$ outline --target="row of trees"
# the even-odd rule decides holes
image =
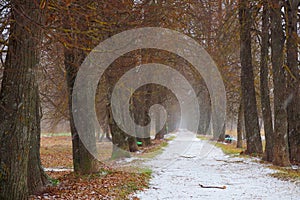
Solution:
[[[83,174],[96,172],[101,166],[87,150],[80,139],[74,122],[72,110],[72,98],[74,83],[79,68],[89,52],[100,42],[119,32],[137,27],[154,26],[166,27],[187,34],[203,45],[217,63],[225,82],[228,103],[227,124],[239,116],[239,120],[244,117],[248,154],[262,154],[262,146],[258,117],[263,118],[266,141],[265,159],[279,165],[287,166],[290,161],[299,162],[300,149],[299,118],[299,94],[298,35],[297,29],[299,22],[297,1],[262,0],[258,1],[241,0],[238,2],[226,0],[188,0],[182,1],[176,0],[108,1],[77,0],[53,1],[37,0],[33,2],[28,0],[1,1],[1,13],[3,17],[1,21],[2,76],[0,99],[0,199],[25,199],[29,193],[39,192],[48,182],[40,163],[39,150],[41,113],[57,123],[61,119],[70,121],[70,127],[72,135],[74,171]],[[144,145],[150,144],[150,139],[130,137],[119,128],[111,116],[110,95],[115,84],[124,73],[136,65],[152,62],[156,62],[168,65],[179,71],[191,84],[204,108],[198,132],[204,134],[209,126],[210,99],[204,81],[185,60],[168,52],[148,49],[128,53],[115,61],[108,69],[100,81],[96,99],[98,110],[98,117],[103,129],[110,129],[113,143],[121,149],[134,151],[138,149],[135,141],[142,140]],[[141,125],[149,123],[149,107],[156,103],[162,103],[170,113],[169,130],[176,129],[179,112],[176,99],[169,89],[153,84],[141,87],[132,95],[131,113],[136,122]],[[165,132],[161,131],[156,135],[157,140],[162,138]],[[113,157],[123,156],[118,152],[114,151]],[[41,112],[41,101],[44,108]]]
[[[260,88],[260,97],[262,114],[266,143],[264,159],[272,162],[276,165],[287,166],[292,162],[300,163],[300,117],[299,94],[299,77],[300,73],[299,64],[299,51],[298,47],[299,41],[298,31],[299,17],[299,1],[264,0],[258,3],[246,0],[241,0],[239,6],[240,32],[241,38],[240,47],[241,65],[242,69],[241,74],[242,104],[244,115],[247,144],[247,153],[252,154],[262,154],[263,151],[258,120],[257,103],[256,99],[253,60],[255,60],[253,53],[253,43],[260,42],[259,62]],[[255,22],[256,9],[259,11],[259,18],[260,30],[258,40],[253,40],[253,29]],[[273,95],[270,94],[270,88],[272,88]],[[268,82],[270,78],[273,82]],[[271,95],[273,101],[271,102]]]
[[[59,113],[69,118],[72,136],[74,171],[83,174],[98,171],[98,163],[84,146],[78,135],[74,122],[72,110],[72,96],[74,83],[78,69],[89,51],[102,40],[126,28],[131,28],[137,25],[127,18],[134,9],[134,4],[130,2],[117,3],[86,1],[67,1],[63,2],[51,1],[14,1],[1,1],[1,12],[7,12],[6,19],[2,24],[4,39],[7,43],[3,43],[3,49],[2,56],[6,58],[3,64],[3,75],[1,84],[0,103],[1,114],[0,135],[1,140],[0,173],[0,186],[0,199],[26,199],[27,195],[41,191],[48,182],[47,178],[42,169],[39,156],[41,109],[38,86],[43,85],[42,80],[38,79],[39,65],[48,65],[50,60],[42,60],[51,57],[51,50],[56,48],[57,43],[64,45],[59,50],[59,56],[55,55],[54,57],[63,59],[59,64],[63,63],[67,86],[69,114],[59,109]],[[118,128],[114,120],[109,120],[114,144],[122,148],[126,148],[125,134]],[[58,99],[65,98],[61,96],[53,98],[42,90],[42,97],[52,104],[58,107],[55,103]],[[107,78],[106,87],[108,91],[112,88],[114,83]],[[45,68],[43,72],[48,73],[58,70]],[[55,84],[57,80],[52,80],[50,86]],[[120,72],[116,70],[114,74],[119,76]],[[43,53],[42,59],[40,63],[41,53]],[[141,113],[137,109],[135,113]],[[57,78],[62,78],[58,74]],[[110,112],[110,106],[107,111]],[[45,111],[49,112],[49,108]]]

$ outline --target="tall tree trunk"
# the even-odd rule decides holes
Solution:
[[[240,48],[241,70],[241,77],[242,95],[244,110],[245,123],[245,127],[247,143],[247,148],[246,153],[251,154],[262,154],[262,146],[260,133],[259,126],[257,109],[255,91],[254,82],[254,78],[252,62],[251,39],[251,31],[252,19],[250,11],[250,4],[248,0],[240,0],[239,10],[240,28]]]
[[[155,130],[154,128],[155,132],[155,140],[159,140],[164,138],[164,137],[165,132],[164,134],[163,129],[161,130],[159,130],[161,124],[160,123],[161,118],[160,113],[156,113],[156,115],[154,116],[152,116],[155,121],[155,128],[154,126]]]
[[[28,183],[36,183],[35,177],[28,178],[32,171],[28,167],[35,165],[39,165],[37,173],[43,172],[40,166],[39,158],[29,161],[29,157],[38,155],[38,147],[35,146],[30,149],[30,144],[39,144],[40,124],[38,89],[36,74],[40,54],[37,48],[42,38],[41,29],[38,24],[42,24],[43,13],[39,6],[40,1],[33,2],[28,0],[11,0],[11,16],[10,35],[8,47],[8,51],[4,65],[4,71],[0,95],[0,190],[0,199],[15,200],[27,199],[29,190],[34,191],[44,184],[37,184],[28,190]]]
[[[139,101],[143,103],[141,105],[137,105],[140,103],[138,101],[135,105],[135,115],[137,116],[138,124],[142,126],[145,126],[149,124],[150,122],[149,110],[151,105],[152,100],[153,102],[153,97],[151,96],[153,89],[153,85],[151,85],[149,84],[144,87],[144,91],[146,94],[141,97],[142,101]],[[138,138],[138,141],[141,141],[143,146],[149,146],[151,143],[150,132],[150,128],[146,130],[144,130],[143,136],[142,138]]]
[[[105,73],[105,87],[107,98],[108,105],[107,106],[107,110],[109,129],[110,127],[112,137],[113,149],[111,157],[112,159],[116,159],[126,157],[130,157],[129,150],[129,144],[131,145],[130,147],[134,148],[137,146],[133,146],[133,138],[126,133],[120,128],[118,124],[114,119],[112,112],[113,108],[116,114],[117,112],[119,116],[123,116],[124,113],[121,107],[122,99],[118,102],[119,104],[113,106],[110,104],[111,100],[111,96],[113,92],[113,88],[115,87],[115,79],[114,81],[115,76],[118,76],[112,68]],[[124,116],[121,120],[125,120]],[[123,124],[126,121],[122,121]]]
[[[285,78],[283,64],[283,60],[284,56],[283,52],[284,42],[284,37],[282,24],[281,11],[281,6],[279,0],[270,0],[271,32],[271,48],[272,50],[271,57],[273,73],[274,91],[274,116],[275,120],[274,129],[274,135],[273,160],[273,164],[281,166],[287,166],[290,164],[289,160],[289,156],[287,142],[287,114],[286,109],[284,105],[285,99],[285,92],[286,88],[285,83],[286,83]]]
[[[300,78],[298,64],[298,44],[297,37],[298,39],[297,30],[297,17],[298,7],[299,1],[287,1],[287,5],[286,9],[287,15],[287,60],[288,75],[287,77],[288,83],[288,89],[290,102],[287,102],[288,121],[289,147],[290,159],[292,162],[296,162],[300,163],[300,84]]]
[[[41,128],[40,126],[41,122],[41,118],[40,101],[39,96],[37,93],[36,100],[37,98],[36,104],[36,108],[35,108],[37,112],[35,119],[37,120],[30,122],[36,125],[32,131],[32,134],[30,142],[30,148],[28,164],[28,186],[29,194],[37,194],[42,192],[44,188],[45,185],[49,184],[48,177],[44,171],[41,164],[40,155],[40,146]]]
[[[242,148],[243,146],[243,137],[244,121],[244,113],[242,103],[242,99],[240,102],[238,113],[237,131],[237,148]]]
[[[169,122],[170,120],[170,118],[168,116],[166,122],[162,128],[160,129],[162,117],[162,113],[158,112],[153,116],[152,116],[154,120],[155,124],[155,140],[160,140],[164,138],[164,134],[165,136],[167,133],[168,120]],[[167,95],[167,94],[162,88],[158,87],[153,87],[155,91],[155,93],[152,89],[152,92],[156,95],[152,96],[152,99],[156,98],[155,99],[152,103],[155,104],[159,104],[165,107],[168,107],[168,105],[164,104],[163,99],[164,98],[160,95],[162,94]],[[172,111],[167,109],[169,111],[166,111],[171,113]],[[169,114],[167,113],[166,113],[167,115]],[[169,97],[164,97],[167,98]]]
[[[134,152],[138,151],[138,148],[136,136],[128,135],[128,140],[129,150],[130,152]],[[133,106],[133,100],[134,99],[130,98],[130,109],[133,110],[131,109]]]
[[[91,118],[86,111],[81,113],[88,114],[85,116],[79,116],[83,119],[79,121],[90,123],[89,124],[84,131],[86,142],[89,143],[89,147],[86,147],[81,139],[74,120],[73,111],[73,91],[76,78],[80,66],[86,57],[87,52],[86,52],[81,48],[91,48],[92,44],[91,39],[81,32],[89,30],[85,13],[82,9],[90,3],[90,1],[73,1],[66,5],[66,10],[62,18],[62,24],[63,30],[66,30],[62,36],[65,36],[62,41],[64,41],[65,48],[64,49],[64,62],[66,73],[67,84],[68,94],[68,99],[70,128],[72,137],[72,146],[73,162],[74,172],[82,174],[87,174],[92,173],[98,171],[100,163],[96,159],[92,154],[94,154],[96,150],[95,128],[93,120],[87,120]],[[85,83],[88,85],[86,89],[90,91],[89,83]],[[78,13],[74,13],[75,9]],[[83,109],[81,108],[75,108],[78,109]],[[76,30],[80,30],[79,32]]]
[[[65,48],[64,51],[64,60],[66,71],[67,76],[68,98],[69,109],[70,121],[70,126],[72,138],[72,146],[73,162],[74,172],[82,174],[87,174],[95,172],[98,170],[99,164],[97,160],[93,156],[87,149],[84,145],[79,136],[78,131],[76,128],[73,116],[73,111],[72,113],[73,106],[72,102],[73,98],[73,89],[75,81],[79,66],[83,61],[85,57],[83,50],[73,48],[69,49]],[[92,142],[90,145],[96,146],[96,143],[92,144]],[[88,129],[92,127],[87,127]]]
[[[147,125],[151,123],[150,111],[150,107],[153,105],[153,101],[155,101],[155,95],[153,95],[155,91],[155,87],[153,84],[149,84],[145,86],[146,91],[145,100],[145,104],[143,107],[144,117],[141,119],[143,120],[142,122],[143,126]],[[151,145],[150,131],[151,129],[149,125],[149,128],[146,132],[145,130],[143,141],[143,146],[147,146]],[[148,57],[146,53],[146,60],[148,60]]]
[[[263,3],[262,24],[261,43],[262,43],[261,50],[260,73],[260,86],[261,98],[262,112],[264,127],[266,145],[265,146],[265,152],[263,158],[264,160],[272,162],[273,158],[273,136],[274,138],[273,129],[272,114],[270,102],[270,95],[268,83],[268,66],[269,50],[268,52],[269,46],[269,13],[268,4],[267,0],[264,0]]]

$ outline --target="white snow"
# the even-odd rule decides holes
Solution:
[[[150,182],[150,188],[133,195],[143,200],[155,200],[170,199],[174,200],[178,199],[182,200],[189,199],[223,199],[270,199],[274,200],[279,199],[281,200],[300,199],[300,184],[294,183],[287,181],[282,181],[268,175],[274,171],[261,164],[254,162],[254,159],[249,159],[237,157],[231,157],[224,154],[220,149],[215,147],[207,142],[197,139],[194,134],[186,131],[177,132],[177,137],[170,143],[163,153],[144,164],[153,170],[153,177]],[[221,186],[225,185],[227,189],[201,188],[198,184],[206,185]]]

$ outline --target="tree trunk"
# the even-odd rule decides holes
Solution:
[[[142,125],[144,126],[149,124],[151,120],[149,115],[149,111],[152,99],[153,89],[154,88],[153,85],[147,85],[145,86],[146,90],[145,101],[145,105],[142,107],[144,108],[143,111]],[[144,134],[145,134],[143,140],[143,146],[147,146],[151,145],[150,131],[150,127]]]
[[[164,126],[160,131],[159,129],[161,124],[160,123],[161,118],[160,113],[156,113],[156,114],[157,115],[153,116],[155,121],[155,140],[160,140],[164,138],[164,134],[167,134],[164,132],[165,128]],[[159,98],[158,96],[157,98]]]
[[[221,141],[224,142],[225,140],[226,126],[226,122],[224,122],[224,123],[221,130],[219,130],[220,135],[219,135],[217,139],[219,140],[217,141]]]
[[[109,125],[111,130],[112,136],[113,149],[111,157],[113,159],[123,158],[126,157],[130,157],[129,151],[129,147],[128,140],[126,136],[126,133],[121,129],[119,127],[115,120],[113,118],[111,107],[108,107],[109,111],[109,116],[108,114],[109,120]]]
[[[74,122],[73,114],[72,110],[73,106],[72,102],[73,96],[73,89],[75,81],[79,66],[83,61],[85,57],[85,53],[81,50],[73,48],[74,49],[70,49],[64,48],[64,61],[66,70],[67,78],[68,96],[69,96],[68,100],[69,108],[70,122],[70,126],[72,138],[72,146],[73,162],[74,172],[82,174],[87,174],[95,172],[99,170],[99,165],[98,161],[94,157],[87,149],[82,142],[80,138]],[[96,146],[96,140],[95,143],[90,145]],[[89,128],[91,127],[87,127],[87,129]]]
[[[243,118],[244,114],[242,103],[242,99],[239,106],[238,114],[237,131],[237,148],[242,148],[243,146],[243,133],[244,117]]]
[[[111,132],[112,137],[113,149],[111,157],[112,159],[116,159],[126,157],[130,157],[130,153],[129,152],[131,147],[133,152],[135,150],[136,146],[133,145],[134,140],[131,136],[126,133],[119,127],[117,122],[115,121],[112,113],[112,109],[116,109],[113,111],[118,114],[117,115],[121,116],[123,121],[122,122],[123,124],[127,122],[125,122],[124,113],[121,107],[122,99],[117,103],[120,103],[116,105],[115,104],[113,108],[110,103],[111,101],[111,96],[113,92],[113,88],[115,87],[115,79],[114,81],[115,76],[119,76],[111,69],[105,73],[105,91],[108,104],[107,103],[106,109],[108,121],[109,128]]]
[[[138,151],[138,149],[137,140],[135,134],[134,136],[130,135],[128,135],[128,140],[129,150],[130,152],[134,152]],[[133,100],[134,99],[130,98],[130,110],[133,110],[131,109],[133,106]]]
[[[145,85],[143,91],[146,94],[139,97],[140,101],[135,101],[133,102],[134,110],[134,115],[136,123],[140,125],[141,126],[145,126],[149,124],[150,122],[149,110],[151,103],[152,99],[153,100],[151,96],[151,85]],[[148,130],[144,129],[144,132],[142,133],[138,133],[142,135],[142,137],[137,137],[137,140],[141,142],[142,142],[142,146],[148,146],[151,144],[150,131],[150,127]]]
[[[280,0],[272,0],[270,5],[271,27],[271,47],[272,51],[271,56],[273,75],[274,89],[274,116],[275,120],[274,127],[274,136],[273,159],[273,164],[281,166],[287,166],[290,164],[289,160],[289,156],[287,144],[287,116],[286,109],[284,105],[285,99],[285,89],[286,91],[285,82],[285,78],[283,64],[284,55],[283,53],[284,41],[284,37],[282,24]]]
[[[262,42],[261,50],[260,73],[260,87],[261,97],[262,113],[264,126],[265,138],[266,145],[265,146],[265,152],[263,158],[264,160],[272,162],[273,158],[273,138],[274,136],[273,129],[272,114],[270,102],[270,95],[268,83],[268,60],[269,50],[268,52],[269,46],[269,17],[268,4],[267,0],[263,1],[262,25],[261,44]]]
[[[138,147],[136,137],[130,136],[128,136],[128,140],[129,150],[130,152],[134,152],[138,151]]]
[[[29,157],[38,155],[38,146],[33,146],[31,150],[29,145],[39,143],[40,125],[38,90],[36,72],[39,61],[39,50],[37,50],[42,38],[41,29],[37,24],[42,24],[43,13],[39,7],[40,0],[33,3],[30,1],[11,0],[11,14],[10,35],[8,47],[8,51],[4,65],[4,70],[0,96],[0,195],[0,199],[15,200],[27,199],[29,190],[34,191],[39,190],[44,184],[36,184],[28,190],[28,183],[35,183],[39,181],[33,179],[37,177],[28,177],[32,171],[28,168],[34,164],[39,166],[37,173],[41,172],[39,157],[29,162]]]
[[[300,84],[300,78],[298,66],[298,46],[297,37],[298,39],[297,30],[297,17],[298,7],[299,1],[287,1],[287,5],[286,9],[287,15],[287,62],[288,74],[287,78],[288,82],[288,90],[289,94],[290,102],[287,102],[288,122],[288,137],[289,145],[290,161],[300,163],[300,87],[299,82]]]
[[[164,136],[169,133],[167,131],[168,127],[167,129],[168,124],[167,120],[166,123],[161,130],[158,130],[160,125],[160,123],[157,128],[156,126],[156,131],[155,140],[159,140],[164,139]]]
[[[30,142],[30,148],[28,164],[28,186],[29,194],[37,194],[42,192],[44,188],[45,185],[49,184],[48,177],[46,173],[44,171],[41,164],[40,155],[40,141],[41,131],[40,122],[41,117],[40,102],[39,95],[37,95],[36,98],[37,99],[36,103],[36,112],[37,110],[36,117],[35,116],[36,121],[32,121],[31,123],[36,124],[36,127],[32,130],[32,134]]]
[[[156,113],[156,115],[152,117],[155,121],[155,140],[160,140],[164,138],[164,134],[165,136],[167,133],[168,120],[169,122],[171,118],[167,117],[167,120],[163,127],[160,130],[161,122],[161,113]],[[158,95],[155,96],[151,98],[156,98],[156,102],[154,102],[152,103],[162,104],[164,105],[161,105],[166,107],[168,106],[162,103],[162,96]],[[163,94],[164,90],[161,90],[157,92],[159,93],[157,94]],[[161,88],[156,88],[154,89],[159,90]],[[173,111],[169,110],[170,113]]]
[[[248,0],[241,0],[239,7],[240,31],[240,48],[241,70],[241,78],[242,96],[244,109],[245,127],[247,143],[247,147],[246,154],[262,154],[262,146],[260,133],[259,126],[257,109],[255,92],[254,81],[253,69],[252,62],[251,39],[251,31],[252,19],[250,11],[250,4]]]

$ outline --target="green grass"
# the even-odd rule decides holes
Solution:
[[[142,168],[138,170],[140,171],[139,172],[144,174],[150,177],[151,176],[153,172],[152,169],[148,168]]]
[[[294,170],[295,169],[281,167],[275,166],[269,166],[269,168],[276,170],[278,171],[269,175],[276,178],[277,178],[281,180],[296,182],[296,181],[299,182],[300,180],[300,169]]]
[[[176,137],[177,136],[172,136],[168,138],[165,138],[166,141],[171,141],[175,139]]]
[[[49,177],[49,179],[48,179],[52,186],[56,186],[61,182],[57,179],[56,179]]]
[[[197,135],[197,138],[201,140],[209,140],[212,138],[210,136],[206,135]]]
[[[118,194],[115,199],[120,200],[129,199],[129,195],[139,190],[150,187],[149,186],[149,179],[150,181],[152,171],[148,169],[141,169],[139,177],[131,180],[127,181],[123,184],[118,187],[115,188]],[[137,175],[132,174],[135,176]]]
[[[243,148],[236,148],[236,144],[235,142],[231,143],[222,143],[214,141],[211,141],[210,143],[221,149],[225,154],[230,155],[241,155],[239,154],[246,149]],[[201,140],[207,140],[205,141],[212,140],[212,136],[208,135],[197,135],[197,138]]]
[[[44,137],[48,137],[63,136],[71,136],[71,133],[69,132],[61,132],[59,133],[42,133],[41,136]]]
[[[155,157],[163,152],[163,148],[167,146],[168,146],[168,141],[166,140],[164,141],[160,144],[156,146],[155,147],[150,149],[146,152],[143,153],[139,155],[136,155],[137,157],[142,158],[151,159]]]
[[[135,155],[136,157],[141,158],[150,159],[155,157],[159,155],[160,154],[162,154],[164,146],[165,147],[169,145],[168,141],[172,140],[176,137],[172,138],[172,137],[168,139],[164,139],[164,141],[163,141],[158,145],[152,148],[147,149],[147,151],[141,154]]]
[[[217,142],[218,143],[213,144],[217,147],[221,148],[224,153],[228,155],[240,155],[241,152],[245,150],[242,148],[236,148],[235,144],[225,144]]]

